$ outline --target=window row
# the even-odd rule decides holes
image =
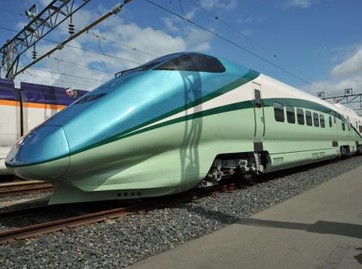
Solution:
[[[304,125],[325,128],[326,124],[324,115],[313,112],[299,108],[295,108],[291,106],[285,106],[287,122],[293,124],[297,122],[300,125]],[[275,120],[279,122],[284,122],[285,120],[284,108],[282,104],[275,102],[274,105],[274,112]],[[329,127],[332,127],[333,124],[331,115],[328,118]],[[342,124],[342,130],[344,131],[346,129],[344,121]],[[336,123],[336,119],[334,116],[334,123]]]

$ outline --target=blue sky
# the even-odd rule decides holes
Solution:
[[[362,1],[357,0],[186,0],[133,0],[119,13],[70,43],[64,48],[27,70],[16,78],[16,82],[24,81],[85,89],[91,89],[111,78],[115,72],[138,65],[158,56],[178,51],[197,51],[225,57],[315,95],[319,91],[325,91],[326,96],[342,94],[345,88],[353,88],[355,93],[362,93]],[[35,2],[38,6],[38,10],[42,10],[52,0],[6,0],[7,4],[0,7],[0,39],[1,45],[29,22],[23,14]],[[77,29],[81,29],[104,14],[120,1],[112,0],[105,1],[92,0],[72,18]],[[63,26],[54,31],[45,40],[38,43],[36,48],[38,57],[68,37],[67,31],[68,21]],[[31,49],[21,59],[20,66],[31,62]],[[180,17],[185,18],[209,31],[196,27]],[[83,0],[75,0],[76,4]]]

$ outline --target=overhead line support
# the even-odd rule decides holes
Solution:
[[[85,5],[92,0],[54,0],[40,12],[32,17],[32,19],[16,36],[9,40],[0,48],[0,52],[2,55],[2,59],[0,63],[0,70],[5,67],[6,78],[13,79],[18,73],[17,71],[21,55],[38,42],[62,23]]]
[[[15,76],[24,71],[28,68],[40,61],[51,54],[58,50],[62,49],[67,43],[76,38],[93,27],[100,23],[109,17],[114,14],[117,14],[123,7],[123,6],[132,1],[133,0],[125,0],[122,4],[118,4],[110,11],[89,25],[85,27],[81,30],[71,36],[67,39],[60,43],[55,47],[46,53],[36,59],[32,62],[15,73],[14,76]]]

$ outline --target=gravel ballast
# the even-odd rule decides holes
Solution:
[[[331,179],[339,175],[362,165],[362,156],[351,158],[334,163],[326,164],[300,172],[289,172],[282,176],[273,175],[272,179],[254,185],[247,188],[203,198],[194,203],[184,203],[150,211],[142,215],[135,215],[119,219],[86,226],[79,228],[42,236],[38,238],[7,245],[0,246],[0,262],[1,268],[123,268],[148,257],[175,247],[187,241],[197,238],[252,215]]]

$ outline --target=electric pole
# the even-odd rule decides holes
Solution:
[[[17,74],[20,58],[29,48],[33,47],[33,58],[36,58],[35,44],[38,42],[51,32],[67,19],[69,18],[85,5],[92,0],[53,0],[51,3],[38,13],[35,5],[25,12],[25,15],[31,20],[15,37],[8,41],[0,48],[0,52],[2,56],[2,59],[0,63],[0,72],[3,68],[5,72],[5,77],[13,80]]]

